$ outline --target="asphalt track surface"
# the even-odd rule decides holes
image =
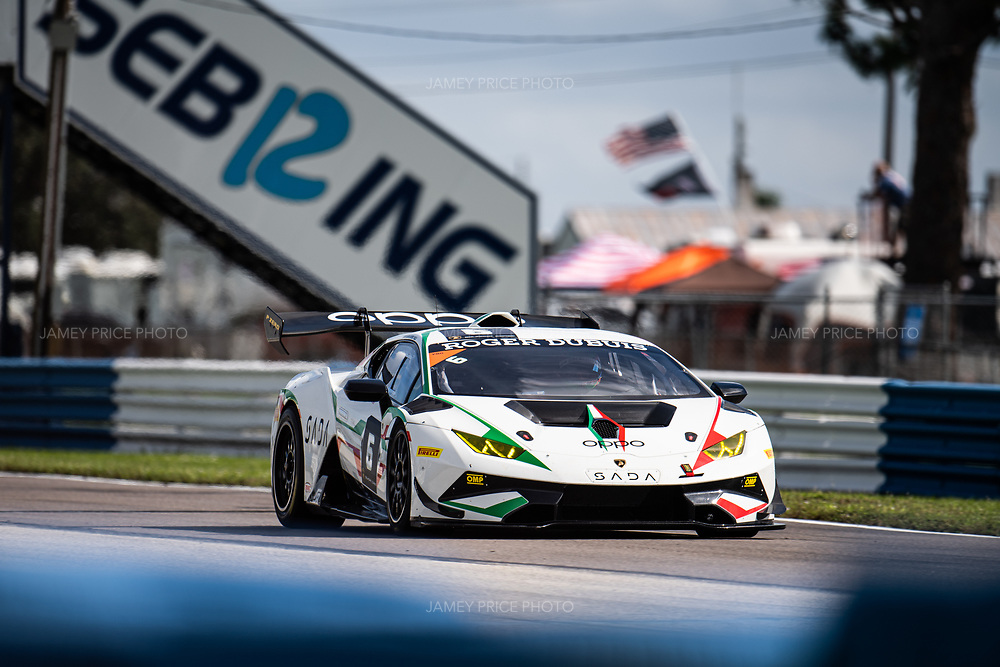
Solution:
[[[516,633],[539,630],[669,632],[671,636],[702,636],[724,626],[732,637],[773,637],[777,642],[756,648],[753,656],[742,655],[741,664],[775,664],[830,631],[858,592],[872,586],[906,587],[928,582],[952,591],[974,591],[996,585],[1000,539],[795,521],[782,531],[763,532],[753,539],[698,539],[693,533],[641,531],[587,533],[574,531],[423,530],[399,537],[383,526],[348,521],[343,527],[290,530],[276,522],[268,492],[254,489],[135,483],[0,473],[0,575],[7,571],[7,584],[22,571],[41,575],[87,572],[114,582],[113,572],[154,574],[172,581],[223,581],[390,598],[403,620]],[[738,642],[714,647],[721,664],[735,657]]]

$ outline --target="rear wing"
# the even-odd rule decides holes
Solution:
[[[365,333],[365,356],[369,353],[371,333],[376,332],[404,333],[444,327],[517,327],[521,326],[600,329],[599,323],[585,313],[578,317],[568,317],[522,314],[518,311],[487,313],[477,313],[375,312],[362,308],[356,311],[324,312],[300,312],[278,313],[267,306],[264,317],[264,327],[266,340],[279,352],[289,354],[282,341],[285,338],[330,333]]]

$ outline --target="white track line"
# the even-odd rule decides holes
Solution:
[[[37,478],[101,483],[130,486],[147,486],[160,488],[165,487],[197,489],[219,489],[262,492],[270,493],[270,489],[266,487],[200,484],[121,479],[71,475],[11,472],[0,471],[0,477],[30,477]]]
[[[908,533],[928,535],[939,535],[982,538],[993,539],[1000,539],[1000,536],[930,531],[865,525],[861,524],[853,524],[815,520],[787,518],[777,518],[780,522],[809,524],[830,526],[860,528],[871,530]]]
[[[266,487],[231,486],[133,480],[67,475],[8,472],[0,471],[0,477],[34,477],[44,479],[53,479],[137,486],[167,487],[197,489],[226,489],[269,493],[270,489]],[[999,539],[999,536],[930,531],[887,527],[814,520],[787,518],[778,518],[779,522],[796,523],[853,528],[860,528],[870,530],[908,533],[928,535],[939,535]]]

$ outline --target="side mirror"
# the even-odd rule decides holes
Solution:
[[[376,379],[355,379],[347,382],[344,388],[345,393],[350,400],[360,402],[378,402],[387,396],[387,387],[383,381]]]
[[[738,404],[747,397],[747,391],[742,384],[734,382],[713,382],[710,388],[715,394],[730,402]]]

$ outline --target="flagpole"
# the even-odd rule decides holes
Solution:
[[[706,176],[710,182],[714,200],[719,207],[724,221],[738,234],[738,228],[737,221],[733,213],[731,203],[724,189],[720,187],[718,178],[707,159],[703,154],[692,134],[688,131],[686,123],[678,111],[671,114],[677,124],[682,135],[688,147],[688,151],[697,168]]]

